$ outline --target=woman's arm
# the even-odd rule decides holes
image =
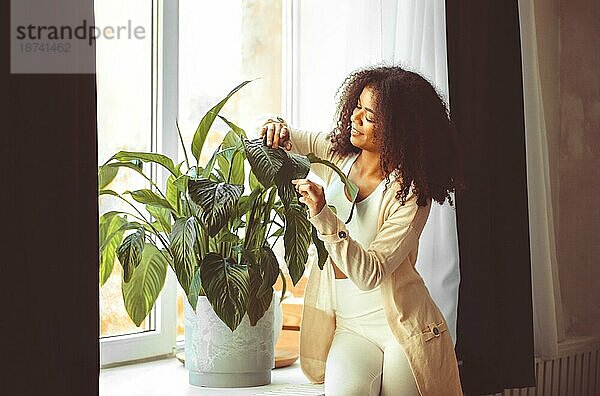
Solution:
[[[299,154],[306,155],[310,153],[313,153],[319,157],[325,159],[330,160],[332,159],[331,150],[331,143],[325,132],[311,132],[299,129],[293,126],[288,126],[289,134],[289,139],[292,144],[291,147],[291,151]]]
[[[410,193],[404,206],[400,206],[399,202],[391,203],[396,207],[385,221],[368,248],[364,249],[358,242],[351,237],[343,221],[339,219],[327,205],[316,215],[308,219],[315,226],[332,260],[357,286],[360,290],[369,290],[376,287],[399,266],[418,243],[419,237],[425,225],[430,209],[431,203],[424,207],[419,207],[416,202],[417,196]]]
[[[294,153],[304,155],[312,153],[335,164],[340,163],[341,157],[331,152],[332,145],[327,133],[323,132],[310,132],[288,125],[285,121],[281,122],[272,122],[270,119],[263,124],[263,130],[261,130],[261,137],[267,134],[267,144],[276,145]],[[311,169],[318,177],[327,182],[329,177],[332,173],[331,169],[321,164],[312,164]]]

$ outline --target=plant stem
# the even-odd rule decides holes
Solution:
[[[281,235],[282,234],[278,235],[272,245],[273,246],[276,244],[278,240],[281,236]]]
[[[233,165],[235,158],[236,153],[234,150],[234,155],[233,153],[231,164],[230,164],[228,173],[227,182],[229,185],[231,176],[232,173]]]
[[[149,227],[153,229],[157,236],[161,241],[172,256],[173,256],[173,254],[170,250],[170,248],[168,242],[161,236],[159,231],[149,222],[148,222],[140,211],[134,205],[119,194],[117,194],[118,197],[127,203],[141,216],[141,220],[145,222]]]
[[[266,236],[269,236],[271,231],[271,229],[273,225],[273,223],[276,221],[272,220],[274,221],[270,221],[268,231],[267,229]]]
[[[168,201],[166,197],[162,192],[156,183],[143,172],[141,171],[137,172],[137,173],[143,176],[146,180],[150,182],[151,185],[155,187],[158,192],[162,197],[163,198]]]
[[[187,150],[185,149],[185,145],[183,141],[182,135],[178,124],[178,120],[176,118],[176,127],[178,131],[178,133],[184,154],[187,168],[190,169],[189,161],[188,159]]]

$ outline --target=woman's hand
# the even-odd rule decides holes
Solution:
[[[287,124],[284,120],[279,117],[275,120],[269,118],[263,125],[260,132],[260,137],[267,136],[267,146],[272,147],[282,147],[289,151],[290,151],[292,147],[292,143],[289,139],[289,130]]]
[[[310,217],[317,215],[322,210],[326,203],[323,185],[322,186],[307,179],[295,179],[291,181],[295,186],[296,190],[303,196],[299,198],[300,202],[304,203],[309,207]]]

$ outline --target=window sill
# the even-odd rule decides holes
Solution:
[[[263,386],[247,388],[207,388],[188,385],[188,372],[182,364],[175,358],[168,358],[155,361],[135,364],[105,369],[101,369],[99,379],[100,395],[110,396],[120,394],[133,396],[184,395],[222,395],[243,396],[269,394],[273,391],[291,391],[284,394],[313,395],[324,395],[323,385],[311,385],[302,372],[298,361],[288,367],[273,369],[271,384]]]

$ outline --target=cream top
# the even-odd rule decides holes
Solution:
[[[385,183],[385,178],[367,197],[356,203],[351,221],[346,224],[350,236],[362,245],[363,248],[367,249],[377,233],[377,221],[383,198],[383,194]],[[325,195],[327,204],[334,206],[337,212],[337,217],[345,221],[348,219],[352,207],[352,203],[346,196],[344,189],[344,185],[338,175],[335,175],[325,191]],[[348,175],[352,166],[358,157],[356,154],[351,156],[344,166],[341,168],[344,174]]]

